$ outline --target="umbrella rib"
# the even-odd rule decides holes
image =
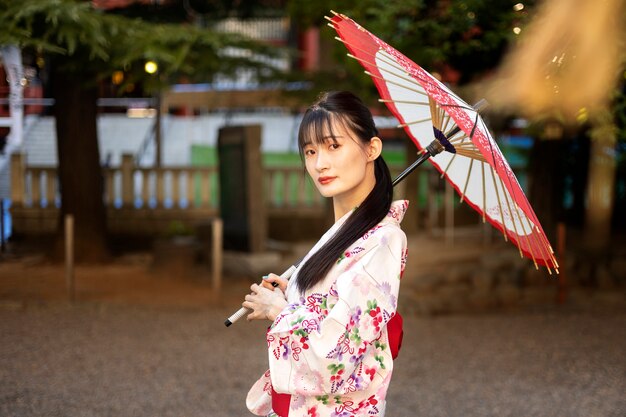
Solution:
[[[384,71],[410,83],[422,87],[415,79],[410,77],[411,76],[403,68],[399,68],[392,65],[395,68],[399,70],[399,73],[386,68],[380,66],[370,62],[358,57],[351,54],[347,54],[347,56],[356,60],[362,62],[378,69],[381,71]],[[370,75],[367,70],[364,72]],[[424,91],[423,95],[427,95]],[[409,76],[409,77],[406,77],[405,74]]]
[[[519,211],[521,211],[521,208],[516,203],[514,213],[516,213],[518,217],[519,221],[524,233],[524,237],[526,241],[528,246],[528,250],[532,258],[535,268],[538,269],[538,265],[535,256],[532,243],[528,237],[529,233],[527,231],[521,216],[520,217]],[[549,267],[547,267],[549,273],[551,274],[551,271]],[[510,177],[508,180],[511,181]],[[532,233],[532,229],[531,227],[531,231]]]
[[[467,138],[467,133],[459,128],[459,131],[451,135],[452,131],[456,128],[453,127],[445,133],[446,137],[451,141],[458,141],[456,140]],[[462,135],[455,138],[458,134]]]
[[[470,179],[473,166],[474,160],[473,158],[470,158],[470,164],[469,168],[468,173],[461,197],[460,202],[463,203],[466,192],[469,182]]]
[[[559,265],[557,261],[551,246],[547,240],[546,239],[544,234],[542,233],[538,233],[539,236],[545,248],[546,248],[553,263],[553,265],[557,273],[559,273],[558,271]]]
[[[474,152],[462,149],[458,150],[458,148],[456,153],[460,155],[465,156],[471,159],[477,160],[481,162],[487,162],[484,157],[480,153],[476,152]]]
[[[438,113],[437,109],[437,105],[435,101],[431,98],[429,98],[429,105],[431,117],[433,118],[433,124],[436,128],[440,130],[441,127],[439,111]]]
[[[398,127],[406,127],[410,125],[415,124],[426,122],[429,122],[433,119],[429,118],[425,118],[427,119],[424,119],[408,122],[398,125]]]
[[[538,225],[540,225],[540,223],[535,213],[531,211],[533,216],[533,221]],[[527,205],[530,207],[530,203],[529,203],[527,198],[525,194],[523,193],[522,192],[522,197],[523,197]],[[553,255],[554,252],[549,244],[549,242],[547,245],[550,250],[550,251]],[[509,182],[511,182],[511,178],[509,178]],[[519,186],[519,183],[516,184]],[[517,181],[516,177],[515,180]]]
[[[550,275],[552,274],[551,269],[547,264],[548,260],[552,261],[555,271],[558,275],[558,265],[555,259],[548,249],[548,248],[542,238],[542,234],[539,227],[535,223],[534,227],[537,231],[536,235],[531,227],[531,237],[537,245],[539,249],[540,254],[545,258],[546,263],[546,267]]]
[[[382,61],[402,72],[407,73],[406,69],[396,62],[390,54],[383,49],[379,49],[379,50],[384,58],[380,57],[378,58]],[[344,40],[339,37],[334,38],[348,46],[354,50],[357,50],[370,57],[376,59],[376,55],[369,52],[361,48],[359,48],[348,42]],[[380,68],[378,65],[366,60],[362,58],[357,57],[351,54],[346,54],[350,57],[359,61],[365,62],[369,65]]]
[[[496,182],[496,173],[493,167],[491,167],[491,173],[493,181],[494,188],[495,190],[502,223],[502,231],[504,236],[504,240],[508,242],[508,237],[506,233],[506,227],[504,219],[504,214],[498,189]]]
[[[485,174],[485,170],[484,168],[485,162],[481,162],[482,180],[483,203],[482,218],[483,223],[485,223],[486,213],[486,195]]]
[[[400,84],[391,80],[388,80],[382,77],[373,74],[368,71],[364,71],[365,73],[373,78],[375,78],[383,81],[387,83],[393,84],[400,87],[414,92],[425,96],[428,96],[428,94],[422,91],[417,90],[409,87],[405,85]],[[418,85],[420,84],[416,83],[414,84],[420,86]]]
[[[461,142],[456,145],[455,146],[456,149],[463,149],[472,150],[478,152],[478,148],[471,142]]]
[[[429,105],[429,103],[427,102],[422,102],[407,100],[398,100],[382,99],[377,100],[382,103],[397,103],[406,104],[425,105]]]
[[[504,186],[504,184],[500,177],[497,178],[503,190],[503,192],[508,208],[511,218],[513,226],[516,236],[520,236],[517,230],[517,228],[515,220],[509,199],[507,190]],[[521,258],[523,258],[523,254],[518,242],[518,248],[520,255]]]
[[[520,209],[518,205],[515,209],[515,211],[519,219],[523,232],[523,236],[527,242],[528,248],[528,250],[532,258],[535,268],[538,269],[538,266],[530,240],[528,237],[528,231],[527,233],[526,228],[524,225],[522,218],[519,213]]]
[[[466,143],[465,140],[466,139],[468,138],[467,134],[464,133],[466,132],[463,132],[463,136],[458,137],[454,139],[449,139],[450,142],[454,144],[457,143],[461,144]]]
[[[441,117],[441,125],[442,123],[441,131],[444,132],[448,130],[448,125],[450,124],[450,120],[452,120],[450,116],[443,108],[439,107],[438,108],[439,113],[440,111]],[[450,141],[451,137],[447,139]],[[456,122],[455,124],[453,120],[453,124],[456,125]],[[455,135],[452,135],[453,138],[456,134],[455,132]],[[462,130],[460,131],[464,133]]]
[[[537,234],[533,233],[532,236],[535,241],[536,241],[541,253],[541,255],[545,257],[546,265],[546,267],[551,276],[551,269],[548,265],[548,260],[553,261],[552,257],[544,244],[544,243],[540,237],[539,228],[535,227]],[[555,272],[558,273],[558,269],[557,271],[555,267]],[[553,266],[554,268],[554,263]]]
[[[440,178],[443,178],[447,172],[450,167],[452,163],[455,159],[457,155],[458,154],[453,154],[452,158],[450,160],[445,169],[441,174]]]
[[[440,106],[443,107],[448,107],[459,108],[472,111],[478,113],[476,109],[469,105],[466,106],[457,104],[450,104],[440,103]],[[453,93],[452,95],[456,97],[455,93],[454,95]],[[446,93],[450,94],[447,92],[446,92]]]

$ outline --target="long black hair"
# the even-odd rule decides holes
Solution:
[[[331,239],[327,242],[302,265],[298,272],[296,286],[302,294],[324,278],[346,249],[369,230],[378,224],[387,214],[391,205],[393,194],[391,177],[387,164],[380,155],[374,162],[376,184],[366,198],[354,211]],[[355,134],[362,144],[369,144],[373,137],[379,135],[371,113],[367,106],[356,96],[348,91],[323,93],[306,111],[300,126],[298,137],[300,152],[303,158],[303,147],[309,143],[319,144],[329,140],[335,140],[335,134],[332,129],[333,122],[341,123]]]

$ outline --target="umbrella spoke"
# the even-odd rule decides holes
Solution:
[[[457,155],[458,154],[453,154],[453,155],[447,165],[445,169],[441,174],[440,178],[444,178],[444,177],[451,165],[455,159]]]
[[[380,80],[386,83],[393,84],[399,87],[426,96],[428,95],[425,92],[421,91],[415,89],[399,83],[395,82],[391,80],[388,80],[380,76],[376,75],[373,74],[368,71],[364,71],[364,73],[372,77],[373,78]],[[416,83],[415,83],[415,85],[420,85]]]
[[[440,108],[444,115],[445,121],[446,122],[442,125],[440,130],[443,132],[447,131],[448,129],[448,125],[452,119],[448,113],[446,113],[440,106]]]
[[[462,130],[457,128],[459,127],[455,125],[454,125],[445,133],[446,137],[451,141],[466,138],[468,137],[466,133]],[[454,137],[460,134],[461,135],[456,138]]]
[[[430,102],[422,102],[407,100],[393,100],[379,99],[378,101],[382,103],[393,103],[408,104],[419,105],[428,106]]]
[[[498,206],[502,223],[502,231],[504,236],[504,240],[508,242],[508,238],[506,232],[506,226],[504,218],[504,211],[502,206],[500,197],[498,189],[496,182],[496,178],[497,176],[492,167],[491,169],[491,173],[494,187],[496,194]]]
[[[541,259],[545,259],[545,257],[546,253],[544,252],[545,248],[536,235],[536,234],[532,227],[530,237],[532,240],[541,257],[538,258]],[[546,265],[547,268],[550,275],[552,275],[552,272],[550,267]]]
[[[422,123],[426,122],[430,122],[433,120],[430,118],[426,118],[424,119],[413,121],[407,122],[399,125],[397,126],[403,128],[410,125]]]
[[[380,54],[373,54],[358,47],[344,40],[339,37],[334,38],[348,46],[352,50],[357,50],[363,54],[368,56],[374,59],[374,60],[379,59],[390,66],[403,73],[409,75],[405,68],[399,64],[397,62],[390,54],[383,50],[379,49]],[[372,67],[381,68],[376,64],[355,56],[351,54],[346,55],[350,57],[368,65]],[[420,79],[425,82],[428,80],[424,80],[420,75]]]
[[[472,158],[470,158],[470,165],[468,170],[468,174],[466,178],[466,180],[461,197],[460,202],[463,203],[465,195],[466,195],[468,184],[471,176],[474,159]]]
[[[470,144],[473,142],[468,142],[465,140],[469,138],[468,137],[467,135],[463,133],[463,135],[458,137],[451,140],[450,141],[454,146],[461,145],[465,145]]]
[[[430,109],[431,117],[433,120],[433,126],[440,130],[441,125],[438,111],[437,110],[437,105],[435,101],[431,98],[429,98],[429,105]]]
[[[400,70],[397,72],[381,66],[378,66],[379,69],[388,73],[400,79],[418,87],[424,88],[402,68],[397,67],[389,63],[385,60],[381,59],[383,61],[396,69]],[[347,54],[347,56],[356,60],[360,62],[365,63],[373,67],[377,67],[377,65],[355,56],[351,54]],[[427,96],[427,92],[420,92],[421,95]],[[363,71],[368,75],[373,76],[367,71]],[[391,82],[388,79],[383,79],[387,82]]]
[[[509,200],[509,194],[507,189],[505,188],[503,183],[500,177],[497,178],[497,179],[501,186],[503,190],[504,197],[506,201],[508,208],[509,217],[511,218],[511,222],[516,236],[520,236],[517,230],[517,228],[515,220],[513,211],[511,207],[511,204]],[[521,257],[523,258],[523,254],[521,249],[518,245],[518,249]]]
[[[460,155],[485,163],[487,162],[484,157],[483,157],[481,153],[464,150],[463,149],[459,150],[457,148],[457,154]]]
[[[535,268],[538,269],[538,266],[530,240],[528,237],[528,231],[527,231],[522,218],[519,212],[521,209],[516,204],[515,211],[515,212],[518,216],[523,232],[523,236],[526,241],[527,247],[533,261]],[[525,214],[523,218],[526,218]]]
[[[485,175],[485,169],[484,167],[485,163],[481,161],[482,182],[483,201],[482,210],[482,219],[483,223],[485,223],[486,215],[486,196]]]

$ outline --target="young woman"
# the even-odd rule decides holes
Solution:
[[[399,225],[408,205],[406,201],[392,202],[392,186],[388,167],[381,156],[382,144],[369,109],[354,94],[347,92],[331,92],[323,95],[305,113],[299,132],[299,145],[308,172],[322,196],[332,198],[335,222],[305,257],[288,283],[273,274],[265,277],[262,285],[254,284],[242,305],[254,311],[247,316],[249,320],[268,320],[272,322],[267,335],[270,368],[248,393],[247,406],[256,415],[333,417],[346,416],[384,416],[385,398],[401,337],[401,320],[396,313],[399,284],[406,260],[406,237]]]

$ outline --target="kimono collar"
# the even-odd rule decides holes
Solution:
[[[408,200],[397,200],[392,202],[389,211],[386,216],[380,223],[394,223],[399,225],[403,218],[408,208],[409,202]],[[350,216],[355,210],[351,210],[339,219],[333,226],[331,230],[335,230],[343,224]]]
[[[387,215],[380,223],[394,223],[399,225],[403,218],[408,208],[409,202],[408,200],[396,200],[391,203],[390,209]]]

